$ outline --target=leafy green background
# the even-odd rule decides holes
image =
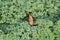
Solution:
[[[60,40],[60,0],[0,0],[0,40]],[[26,16],[26,12],[32,12],[32,17],[33,15],[35,22],[34,20],[35,24],[38,24],[36,26],[32,26],[32,27],[28,24],[29,23],[22,19]]]

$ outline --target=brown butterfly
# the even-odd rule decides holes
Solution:
[[[33,17],[32,17],[31,13],[27,13],[29,14],[26,14],[27,18],[27,22],[32,26],[34,25]]]

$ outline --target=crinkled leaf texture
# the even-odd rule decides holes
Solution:
[[[0,0],[0,40],[60,40],[60,0]],[[27,12],[32,12],[32,14],[34,21],[35,26],[30,26],[26,20],[25,21],[26,13],[29,13]]]

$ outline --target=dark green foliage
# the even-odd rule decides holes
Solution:
[[[0,40],[60,40],[60,0],[0,0]],[[37,24],[34,26],[30,26],[26,20],[25,21],[26,13],[29,13],[27,12],[32,12],[32,15],[34,20],[34,24]]]

